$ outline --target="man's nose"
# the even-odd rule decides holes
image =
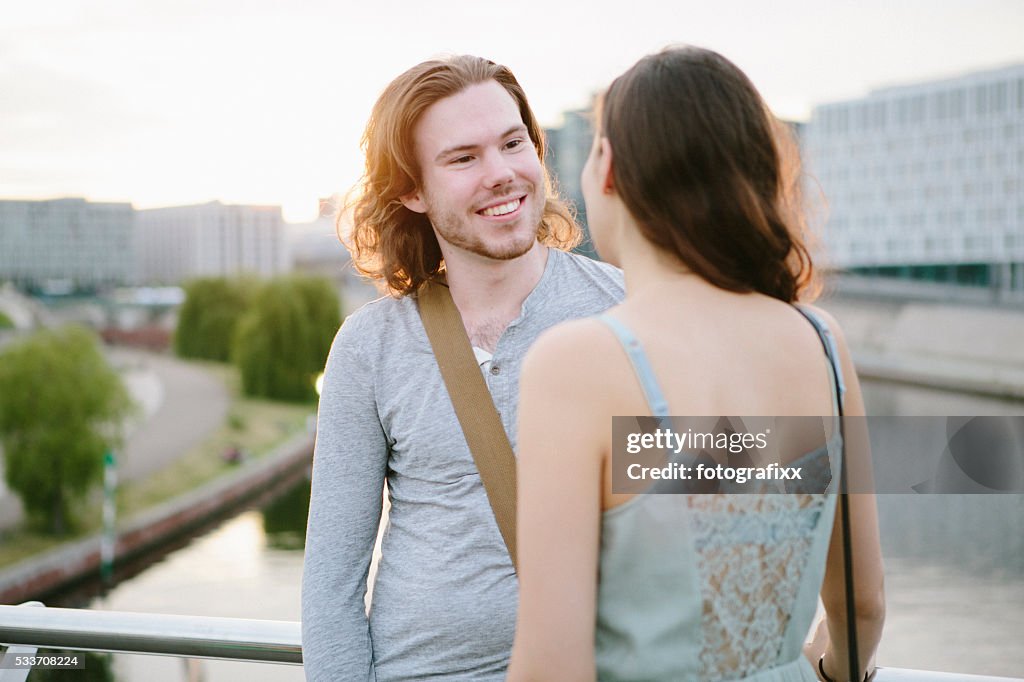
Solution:
[[[503,154],[498,153],[490,155],[486,162],[486,168],[485,183],[487,187],[494,188],[510,183],[515,179],[515,172],[509,159],[505,158]]]

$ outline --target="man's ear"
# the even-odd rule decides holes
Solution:
[[[422,198],[422,195],[419,189],[415,189],[413,192],[399,197],[400,200],[405,207],[414,212],[423,214],[427,212],[427,207]]]
[[[612,166],[613,154],[611,146],[607,137],[601,137],[599,142],[600,148],[598,163],[599,178],[601,179],[602,192],[605,194],[610,194],[615,190]]]

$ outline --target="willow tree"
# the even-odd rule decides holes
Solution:
[[[174,341],[175,352],[180,357],[212,360],[226,363],[230,358],[231,344],[238,322],[251,305],[254,290],[260,285],[256,279],[243,277],[234,279],[220,278],[203,278],[192,280],[185,285],[186,298],[179,312]]]
[[[54,330],[42,330],[0,352],[0,441],[3,445],[7,486],[19,495],[30,521],[40,528],[59,535],[76,525],[75,508],[102,477],[104,453],[120,444],[120,425],[132,409],[131,399],[118,374],[110,367],[99,348],[96,336],[83,327],[70,326]]]
[[[327,279],[293,276],[274,279],[260,288],[250,309],[239,322],[235,335],[232,360],[240,370],[243,389],[247,395],[293,401],[310,401],[315,399],[314,383],[316,376],[323,368],[331,342],[340,324],[340,303],[338,295]]]

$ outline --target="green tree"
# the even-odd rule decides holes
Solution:
[[[326,279],[306,277],[286,277],[270,281],[260,289],[252,308],[238,323],[232,359],[240,371],[244,391],[247,395],[294,401],[315,400],[314,379],[323,367],[334,335],[340,324],[341,315],[338,295]]]
[[[234,279],[218,278],[200,278],[185,284],[186,298],[180,311],[174,342],[175,352],[180,357],[212,360],[226,362],[230,359],[231,345],[238,321],[250,306],[253,298],[252,292],[259,286],[255,280],[247,278]]]
[[[94,334],[84,328],[70,326],[61,329],[41,331],[7,348],[0,356],[0,442],[4,447],[6,484],[20,496],[30,520],[40,527],[58,535],[75,525],[74,508],[102,475],[104,453],[120,443],[120,424],[132,409],[131,399],[120,378],[103,357]]]
[[[312,336],[312,344],[310,349],[309,366],[316,373],[322,371],[333,340],[341,323],[341,302],[336,289],[328,279],[318,277],[296,275],[289,278],[297,288],[305,306],[310,323]]]
[[[15,326],[12,320],[2,311],[0,311],[0,330],[9,329],[13,329]]]

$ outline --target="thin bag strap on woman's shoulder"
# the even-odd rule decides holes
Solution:
[[[419,312],[457,417],[478,470],[493,513],[515,568],[516,561],[516,460],[510,443],[467,336],[463,321],[445,282],[431,279],[421,287],[417,296]]]
[[[861,680],[858,654],[852,557],[852,541],[850,533],[850,521],[849,502],[847,493],[848,479],[845,435],[843,425],[844,412],[843,401],[845,390],[839,353],[835,339],[827,324],[813,310],[800,305],[795,305],[796,309],[813,325],[824,347],[831,368],[840,432],[843,437],[843,453],[840,464],[840,487],[839,508],[843,531],[843,558],[847,611],[848,654],[850,665],[850,680]]]

